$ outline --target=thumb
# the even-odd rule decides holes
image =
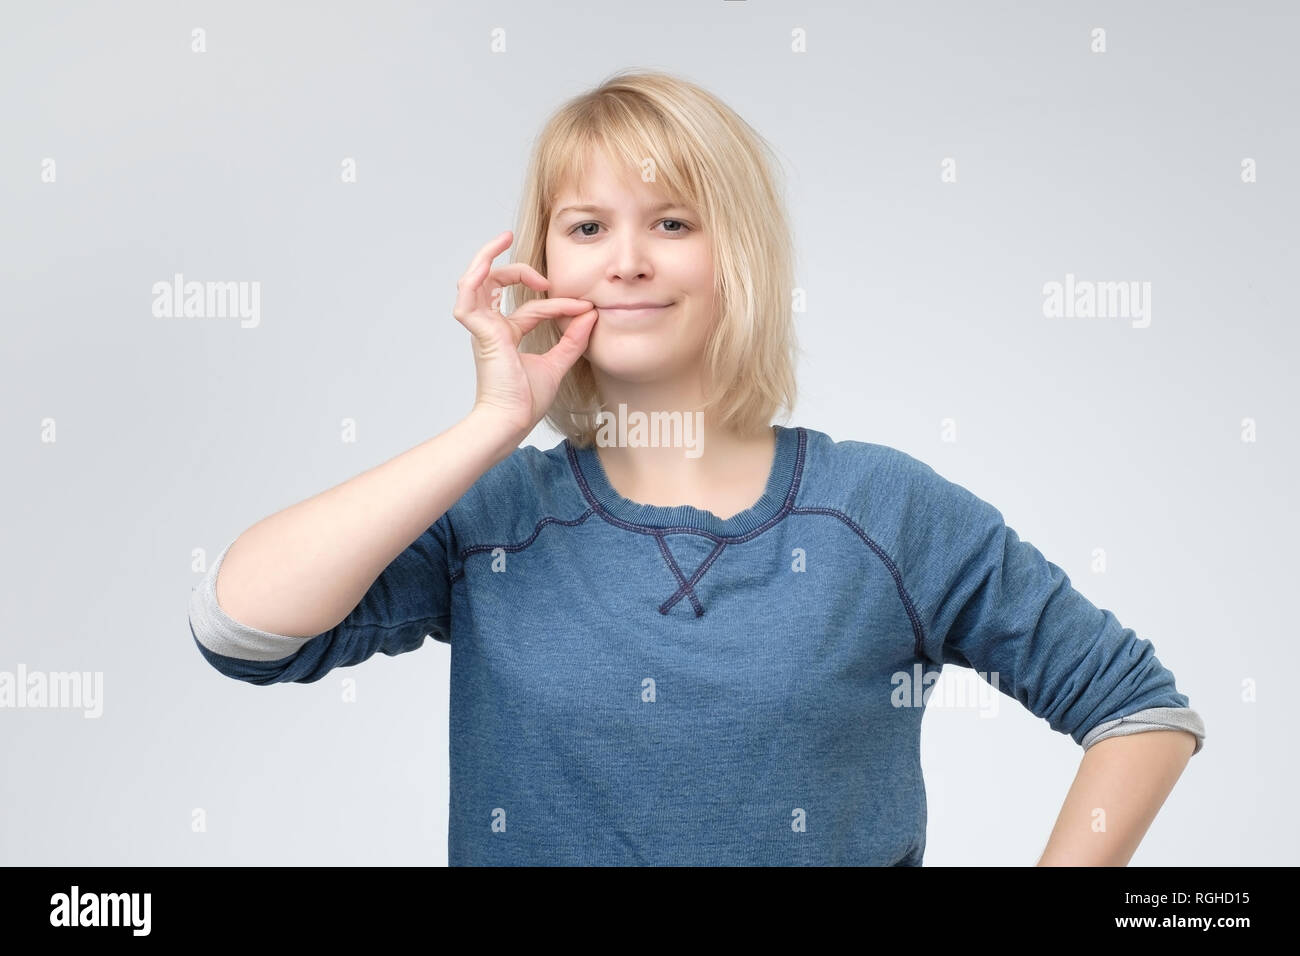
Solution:
[[[586,350],[590,334],[598,316],[597,310],[593,309],[572,319],[561,339],[549,350],[545,353],[544,359],[554,375],[557,382],[565,375]]]

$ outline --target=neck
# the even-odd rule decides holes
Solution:
[[[777,437],[770,425],[748,435],[715,425],[716,415],[704,407],[704,390],[695,368],[675,377],[648,382],[631,382],[596,374],[598,393],[601,397],[604,425],[596,434],[596,452],[610,482],[621,496],[640,503],[665,505],[692,504],[703,507],[744,509],[761,497],[774,461]]]
[[[626,401],[623,408],[609,408],[604,428],[597,431],[595,450],[608,479],[621,496],[643,504],[665,505],[692,504],[710,511],[727,506],[738,511],[753,504],[763,492],[775,458],[776,435],[770,426],[751,434],[741,434],[733,430],[710,427],[710,413],[698,408],[672,408],[681,414],[668,418],[657,418],[651,413],[667,409],[639,407]]]

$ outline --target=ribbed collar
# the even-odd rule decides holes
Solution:
[[[611,485],[594,446],[579,448],[566,438],[564,442],[568,459],[583,495],[596,510],[614,523],[649,531],[697,531],[721,538],[739,537],[759,530],[781,518],[793,503],[803,465],[807,437],[803,428],[790,428],[773,424],[776,435],[775,456],[762,497],[750,508],[724,520],[713,513],[690,505],[664,506],[642,504],[623,497]]]

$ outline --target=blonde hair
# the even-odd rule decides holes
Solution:
[[[774,154],[765,140],[723,102],[691,82],[660,72],[639,69],[616,72],[595,88],[564,103],[538,135],[525,178],[513,261],[526,263],[546,276],[546,238],[558,193],[569,184],[582,188],[589,151],[606,157],[614,168],[636,171],[670,197],[697,210],[712,247],[718,320],[705,347],[706,405],[713,425],[748,435],[768,426],[779,411],[792,412],[796,394],[795,365],[798,349],[791,316],[794,269],[790,223],[776,182]],[[545,421],[580,447],[592,445],[601,401],[589,361],[583,355],[565,375]],[[561,339],[554,320],[545,320],[523,337],[520,348],[529,353],[545,353]],[[512,286],[508,292],[516,307],[546,294],[524,286]]]

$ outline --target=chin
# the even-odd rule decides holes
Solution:
[[[611,354],[609,349],[589,348],[585,356],[594,369],[612,378],[633,383],[650,383],[664,378],[670,371],[669,364],[646,353],[620,349]]]

